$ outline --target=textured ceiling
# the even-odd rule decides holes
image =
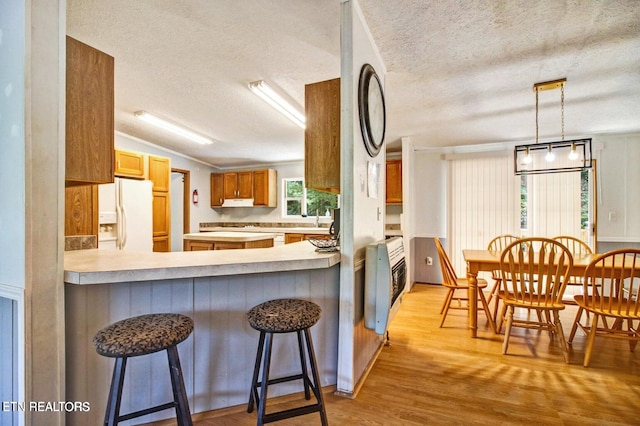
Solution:
[[[360,0],[361,8],[387,68],[385,93],[387,101],[387,144],[392,147],[405,135],[417,146],[436,147],[530,140],[535,137],[535,97],[531,87],[537,82],[565,78],[565,134],[573,136],[640,131],[640,0],[523,1],[451,0]],[[67,0],[67,34],[115,57],[116,130],[223,168],[303,159],[304,132],[246,89],[250,81],[265,80],[303,108],[305,84],[340,76],[340,0]],[[133,116],[138,109],[156,113],[217,140],[213,146],[199,146],[154,130]],[[557,137],[560,133],[560,91],[540,92],[540,138]]]

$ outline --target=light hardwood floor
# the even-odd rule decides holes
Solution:
[[[466,311],[450,311],[444,328],[439,328],[439,312],[446,290],[439,286],[417,284],[405,297],[400,311],[389,328],[391,346],[385,346],[355,399],[342,398],[329,392],[324,395],[330,425],[463,425],[482,424],[591,425],[640,425],[640,353],[631,353],[626,342],[608,339],[597,340],[590,368],[581,367],[586,339],[579,332],[570,350],[571,364],[565,364],[556,340],[550,340],[549,333],[518,329],[512,334],[508,355],[501,355],[502,335],[496,335],[489,329],[480,311],[478,339],[470,338],[466,326]],[[242,406],[224,410],[193,415],[196,426],[230,425],[255,425],[255,412],[248,415]],[[317,413],[275,423],[281,425],[320,425],[319,417]],[[561,316],[567,337],[572,324],[575,308],[568,306]],[[287,407],[288,401],[278,405],[268,405],[268,411]],[[172,422],[161,422],[156,425],[176,424]]]

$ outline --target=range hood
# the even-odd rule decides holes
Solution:
[[[244,198],[242,199],[225,199],[221,207],[253,207],[254,205],[254,199],[250,198]]]

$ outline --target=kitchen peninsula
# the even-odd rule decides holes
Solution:
[[[322,317],[312,331],[322,386],[336,385],[337,365],[339,301],[339,253],[317,253],[308,241],[274,247],[239,250],[152,253],[100,250],[85,250],[65,252],[65,261],[67,400],[89,401],[92,410],[86,412],[68,413],[67,424],[92,425],[102,422],[114,362],[95,353],[91,340],[97,330],[120,319],[147,313],[176,312],[191,316],[196,324],[193,334],[178,347],[192,413],[246,404],[259,334],[248,325],[245,313],[253,306],[269,299],[296,297],[313,301],[322,307]],[[168,379],[166,355],[161,352],[145,357],[131,358],[128,363],[121,411],[125,413],[146,406],[171,400],[171,387]],[[299,366],[296,343],[287,336],[279,336],[274,341],[274,352],[279,360],[273,374],[295,374]],[[299,390],[295,382],[274,387],[269,396],[285,395]],[[151,421],[170,417],[174,414],[168,410],[145,417],[139,421]]]
[[[265,248],[274,246],[274,239],[278,234],[266,233],[240,232],[201,232],[197,233],[184,234],[184,251],[212,250],[243,249],[252,248]]]

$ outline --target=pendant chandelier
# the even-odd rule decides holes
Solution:
[[[514,170],[516,175],[520,175],[550,173],[580,171],[592,167],[592,159],[591,138],[584,139],[564,140],[564,86],[566,78],[534,84],[533,89],[535,93],[536,107],[536,119],[535,124],[536,132],[534,144],[516,146],[514,152]],[[561,140],[539,143],[539,91],[557,89],[561,88]]]

